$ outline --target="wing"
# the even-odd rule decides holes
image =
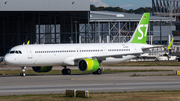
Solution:
[[[104,60],[109,57],[113,57],[118,58],[116,57],[121,58],[123,56],[132,55],[136,56],[140,56],[140,55],[145,53],[143,52],[138,52],[136,53],[127,53],[121,54],[107,55],[102,55],[96,56],[98,55],[90,56],[82,57],[78,57],[74,58],[75,61],[79,61],[80,59],[89,58],[100,60]]]

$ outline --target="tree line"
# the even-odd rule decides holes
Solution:
[[[141,7],[139,8],[134,10],[132,9],[127,10],[120,7],[95,7],[94,5],[90,5],[91,12],[92,11],[108,11],[121,12],[130,13],[137,14],[141,14],[145,12],[151,12],[152,10],[152,8],[151,7],[147,7],[143,8],[145,7]]]

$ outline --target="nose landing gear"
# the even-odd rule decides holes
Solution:
[[[20,76],[25,77],[25,71],[26,67],[21,67],[22,71],[20,74]]]

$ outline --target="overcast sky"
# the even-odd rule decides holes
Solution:
[[[118,6],[125,9],[136,9],[140,7],[152,7],[152,0],[90,0],[90,3],[96,6],[96,7],[101,6],[102,6],[109,7],[107,6],[117,7]]]

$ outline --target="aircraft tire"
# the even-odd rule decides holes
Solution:
[[[20,76],[23,76],[23,73],[21,71]]]
[[[94,72],[93,71],[93,75],[96,75],[98,73]]]
[[[66,74],[69,75],[71,74],[71,70],[70,69],[66,69]]]
[[[62,71],[63,76],[64,75],[66,75],[66,72],[64,68]]]
[[[27,74],[23,73],[23,77],[25,77],[25,75]]]
[[[93,72],[93,75],[100,75],[101,74],[101,70],[100,67],[97,71]]]
[[[95,72],[99,75],[101,74],[101,69],[100,68]]]
[[[25,73],[21,72],[20,75],[20,76],[25,77]]]

